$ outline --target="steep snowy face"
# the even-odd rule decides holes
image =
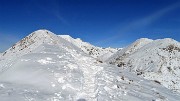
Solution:
[[[1,58],[5,57],[6,57],[6,58],[10,56],[10,57],[22,55],[30,52],[36,48],[40,45],[44,43],[53,43],[55,44],[57,40],[56,35],[51,32],[47,30],[40,30],[36,31],[32,33],[26,37],[24,38],[20,41],[15,44],[1,55],[4,56]]]
[[[95,58],[99,58],[99,59],[99,60],[104,59],[102,56],[106,55],[106,57],[108,57],[115,53],[115,51],[116,53],[118,49],[110,48],[104,48],[98,47],[86,42],[84,42],[79,38],[75,39],[68,35],[59,35],[59,37],[61,37],[65,39],[76,46],[83,50],[86,54],[88,54],[93,57]],[[102,57],[100,58],[98,57]]]
[[[167,39],[161,39],[149,42],[149,43],[144,45],[140,48],[131,54],[127,54],[123,51],[119,53],[122,53],[117,55],[120,55],[113,60],[111,61],[110,59],[110,63],[112,63],[116,64],[120,67],[128,68],[131,71],[133,71],[137,73],[137,75],[141,75],[141,76],[151,80],[156,80],[166,87],[173,90],[180,91],[180,78],[179,80],[180,72],[180,43],[172,39],[171,39],[165,38]],[[125,50],[128,51],[132,51],[130,50]]]

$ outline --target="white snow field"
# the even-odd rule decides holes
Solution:
[[[96,58],[99,58],[106,54],[111,54],[104,57],[103,61],[107,60],[108,57],[115,57],[111,53],[115,53],[117,49],[108,48],[106,49],[96,47],[90,44],[86,43],[79,39],[73,39],[72,37],[65,35],[56,35],[49,31],[45,30],[39,30],[32,33],[17,43],[9,49],[3,53],[0,59],[0,101],[179,101],[180,97],[179,93],[172,90],[168,89],[159,82],[153,79],[162,77],[154,77],[152,71],[157,72],[160,69],[154,69],[157,64],[152,65],[147,70],[151,71],[144,74],[145,80],[143,76],[137,76],[136,73],[131,72],[129,69],[124,69],[111,64],[106,63]],[[141,60],[140,56],[135,54],[135,50],[140,50],[144,46],[143,42],[139,47],[131,51],[128,52],[132,54],[132,59],[136,56]],[[158,43],[159,41],[155,42],[151,40],[142,39],[146,42],[145,44],[151,43],[152,44]],[[135,68],[144,68],[138,64],[134,66],[134,70]],[[169,72],[162,69],[162,75]],[[162,45],[163,51],[168,54],[168,49],[164,49]],[[92,54],[89,54],[88,49],[93,49]],[[152,50],[160,46],[151,47]],[[170,62],[174,65],[175,59]],[[142,49],[141,55],[145,54]],[[172,80],[174,79],[169,77],[168,80]],[[153,58],[159,58],[155,56],[154,56]],[[166,41],[171,39],[165,39]]]

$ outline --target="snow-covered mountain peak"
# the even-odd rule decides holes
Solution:
[[[153,41],[152,39],[145,38],[142,38],[138,39],[129,46],[132,47],[132,46],[135,47],[140,47],[144,46],[144,45],[149,43]]]
[[[48,30],[44,29],[40,29],[40,30],[35,31],[29,35],[27,36],[33,36],[33,35],[37,37],[42,37],[40,38],[44,37],[48,38],[49,37],[55,36],[55,34]]]
[[[143,42],[148,41],[152,41],[152,39],[146,38],[142,38],[138,39],[134,42]]]
[[[152,39],[145,38],[141,38],[137,40],[136,41],[126,48],[126,52],[124,53],[131,54],[133,53],[145,45],[153,41]]]
[[[38,30],[36,31],[35,31],[30,34],[18,42],[16,43],[10,48],[4,52],[2,56],[7,56],[5,57],[11,56],[15,56],[15,55],[17,56],[19,54],[26,53],[30,52],[36,48],[40,45],[44,43],[56,43],[57,40],[56,35],[51,32],[47,30]]]
[[[35,41],[39,41],[42,40],[40,41],[47,42],[45,41],[49,42],[50,40],[53,41],[51,40],[56,40],[57,38],[56,39],[57,35],[48,30],[42,29],[40,30],[38,30],[33,32],[29,35],[24,38],[28,38],[31,39]],[[22,38],[22,40],[23,40],[23,39]],[[41,40],[39,40],[39,39],[40,39]]]
[[[119,60],[117,61],[121,61],[121,60],[129,55],[134,53],[147,44],[153,42],[153,40],[151,39],[145,38],[141,38],[139,39],[138,39],[133,43],[126,47],[117,51],[117,52],[107,59],[105,61],[110,63],[113,64],[114,64],[114,61]]]
[[[143,75],[143,77],[144,77],[151,80],[156,80],[160,82],[161,82],[161,84],[170,89],[172,89],[180,92],[180,82],[179,77],[180,71],[179,67],[180,63],[180,43],[170,38],[166,38],[164,39],[158,39],[153,41],[153,40],[142,39],[138,40],[132,44],[118,52],[108,59],[108,62],[114,64],[118,65],[120,67],[127,68],[131,71],[135,72],[139,75]]]

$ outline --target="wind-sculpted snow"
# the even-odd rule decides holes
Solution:
[[[180,97],[179,93],[176,93],[172,91],[167,89],[160,84],[156,81],[145,80],[141,77],[139,77],[135,74],[110,64],[102,63],[87,54],[78,47],[70,42],[61,37],[57,37],[52,33],[53,37],[47,37],[41,40],[46,40],[48,41],[36,42],[29,45],[31,51],[24,49],[21,52],[17,51],[12,51],[8,50],[8,53],[13,55],[12,57],[9,55],[5,55],[1,57],[0,64],[0,101],[179,101]],[[47,33],[47,30],[39,30],[43,33]]]

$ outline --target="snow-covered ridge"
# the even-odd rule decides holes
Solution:
[[[145,44],[139,46],[142,46],[138,48],[137,49],[134,45],[138,42],[137,41],[121,51],[114,53],[117,55],[113,55],[108,61],[109,63],[118,65],[119,67],[128,68],[129,70],[137,73],[137,75],[141,75],[143,77],[147,79],[153,80],[157,80],[158,81],[163,85],[168,88],[176,91],[180,91],[180,78],[179,80],[180,74],[180,43],[174,40],[169,38],[164,38],[166,39],[160,39],[152,41],[153,40],[149,40],[145,42],[141,41],[141,42]],[[132,51],[132,50],[137,50],[133,52]]]
[[[67,40],[68,41],[81,49],[87,54],[88,54],[93,57],[96,58],[98,58],[106,54],[108,54],[108,56],[110,56],[114,53],[117,52],[117,49],[112,48],[108,47],[110,48],[104,48],[95,46],[89,43],[83,41],[79,38],[77,38],[75,39],[68,35],[58,35],[58,36],[63,38]]]
[[[43,29],[44,30],[38,30],[32,33],[21,40],[15,44],[1,55],[4,57],[13,56],[17,56],[22,54],[20,53],[24,53],[25,54],[32,51],[32,50],[36,48],[40,45],[44,43],[47,43],[56,44],[60,41],[64,39],[68,41],[72,44],[79,48],[87,54],[95,58],[97,58],[103,55],[107,54],[111,54],[111,55],[117,51],[117,49],[111,48],[103,48],[94,46],[89,43],[85,42],[84,42],[79,38],[75,39],[68,35],[56,35],[53,33],[47,30]]]

